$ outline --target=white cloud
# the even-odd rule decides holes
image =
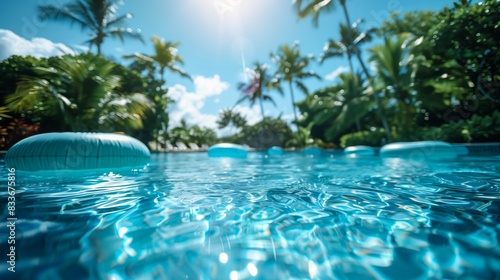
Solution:
[[[244,70],[238,73],[238,77],[240,81],[244,81],[245,83],[251,80],[256,74],[254,70],[248,67],[247,66]]]
[[[260,109],[259,106],[253,106],[253,107],[237,105],[233,109],[233,111],[238,112],[247,120],[247,124],[249,125],[253,125],[262,120],[262,114]],[[267,116],[268,116],[268,112],[266,112],[268,110],[264,110]]]
[[[205,106],[205,101],[208,97],[220,95],[224,91],[229,88],[229,84],[220,80],[219,75],[215,75],[212,77],[194,76],[193,80],[195,88],[194,92],[189,92],[185,86],[177,84],[169,88],[169,95],[175,102],[175,106],[170,113],[170,126],[173,127],[178,125],[183,118],[188,124],[192,125],[196,124],[202,127],[217,129],[217,123],[216,125],[217,115],[215,114],[204,114],[200,111]]]
[[[325,80],[333,81],[341,74],[349,71],[349,67],[342,66],[338,68],[337,69],[330,73],[325,76]]]
[[[193,76],[194,88],[194,92],[189,92],[185,86],[177,84],[169,88],[169,96],[176,102],[170,112],[170,127],[174,127],[179,125],[182,118],[190,125],[197,125],[215,130],[218,136],[225,136],[238,132],[234,127],[227,127],[223,129],[218,129],[216,122],[219,114],[207,114],[201,112],[204,107],[207,98],[220,95],[229,88],[229,84],[221,80],[217,74],[212,77]],[[262,117],[260,109],[258,106],[251,107],[247,106],[237,105],[233,109],[247,119],[247,124],[252,125],[260,121]]]
[[[61,43],[55,43],[51,41],[44,38],[33,38],[30,40],[21,37],[17,35],[10,30],[0,29],[0,60],[7,58],[12,55],[23,55],[21,56],[31,55],[37,57],[46,57],[65,54],[68,53],[73,54],[74,51],[65,45]]]
[[[205,98],[207,97],[219,95],[225,90],[229,88],[229,83],[221,81],[219,75],[214,75],[213,77],[193,76],[193,80],[195,87],[195,91],[197,95],[200,95]]]
[[[294,114],[292,113],[288,114],[285,114],[281,116],[281,119],[290,124],[293,120],[294,122]],[[301,112],[297,112],[299,120],[302,116],[300,113]]]
[[[76,44],[74,44],[72,45],[73,49],[79,50],[83,52],[89,52],[90,48],[87,46],[80,45]]]

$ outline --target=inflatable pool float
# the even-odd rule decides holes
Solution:
[[[229,143],[221,143],[212,146],[208,149],[208,153],[207,151],[209,157],[219,157],[240,158],[246,158],[248,153],[247,148],[243,147],[245,146]]]
[[[354,157],[371,156],[375,156],[375,150],[373,147],[360,145],[358,146],[351,146],[344,149],[344,155],[346,155],[348,157]]]
[[[267,152],[268,155],[281,155],[285,152],[284,151],[281,147],[273,146],[274,147],[270,147]]]
[[[463,145],[457,144],[453,145],[454,148],[457,154],[457,155],[461,156],[468,155],[469,153],[469,152],[468,148]]]
[[[5,157],[5,162],[8,167],[18,170],[28,171],[51,170],[78,170],[127,167],[144,165],[148,163],[150,159],[150,153],[147,147],[143,143],[136,139],[129,136],[110,133],[82,133],[65,132],[61,133],[49,133],[41,134],[29,137],[17,143],[9,149]]]
[[[457,153],[455,148],[450,144],[445,142],[437,141],[420,141],[418,142],[401,142],[388,144],[382,147],[380,151],[380,156],[383,157],[402,158],[406,158],[416,160],[434,159],[441,160],[453,159],[457,157]]]

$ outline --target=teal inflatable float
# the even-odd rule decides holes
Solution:
[[[209,157],[219,157],[240,158],[246,158],[247,156],[248,151],[247,150],[244,146],[230,143],[219,143],[221,144],[217,144],[210,147],[207,152]]]
[[[276,146],[272,146],[274,147],[270,147],[267,152],[268,155],[282,155],[284,152],[283,148]]]
[[[346,155],[348,157],[356,157],[371,156],[375,156],[375,150],[373,147],[360,145],[361,146],[354,146],[348,147],[344,149],[344,155]]]
[[[401,142],[388,144],[382,147],[380,151],[380,157],[399,158],[406,158],[416,160],[426,160],[424,159],[442,160],[453,159],[457,157],[457,152],[453,145],[445,142],[439,141],[420,141],[416,142]]]
[[[150,153],[147,147],[137,139],[124,135],[108,133],[79,133],[66,132],[62,133],[48,133],[36,135],[25,139],[17,143],[9,149],[5,157],[5,162],[8,167],[26,171],[51,170],[76,170],[110,168],[118,168],[132,166],[138,166],[147,164],[150,159]]]

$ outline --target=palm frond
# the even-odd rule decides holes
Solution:
[[[335,2],[332,0],[294,0],[293,4],[295,8],[299,19],[303,19],[311,16],[314,26],[318,26],[319,18],[320,13],[332,11],[335,7]]]
[[[142,35],[139,33],[134,32],[130,29],[120,28],[114,28],[108,31],[108,32],[111,37],[119,38],[123,43],[124,39],[125,38],[129,38],[138,40],[144,43],[144,41]]]
[[[122,15],[115,18],[107,22],[106,26],[109,27],[123,27],[123,23],[124,24],[126,19],[129,19],[133,17],[132,14],[128,13],[123,15]]]
[[[308,91],[307,87],[300,81],[296,80],[298,81],[295,81],[295,85],[306,95],[310,94],[308,92]]]
[[[92,22],[87,22],[80,18],[75,14],[66,6],[61,7],[57,7],[52,5],[48,5],[44,6],[39,6],[38,9],[39,18],[42,20],[65,21],[71,24],[79,24],[82,30],[87,28],[91,29],[93,27]]]

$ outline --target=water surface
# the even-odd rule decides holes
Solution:
[[[295,153],[269,157],[263,154],[251,153],[247,159],[208,158],[206,153],[152,154],[153,162],[144,169],[123,170],[113,173],[98,172],[68,176],[53,176],[46,174],[17,172],[16,216],[17,220],[16,279],[320,279],[500,279],[500,157],[463,157],[454,161],[430,162],[374,158],[348,159],[332,154],[314,158]],[[7,212],[2,210],[0,236],[8,235],[6,224]],[[4,260],[0,265],[0,279],[12,277]],[[1,165],[2,185],[7,186],[7,169]],[[8,249],[6,240],[1,239],[0,250],[4,256]],[[7,196],[6,188],[1,189],[2,198]]]

